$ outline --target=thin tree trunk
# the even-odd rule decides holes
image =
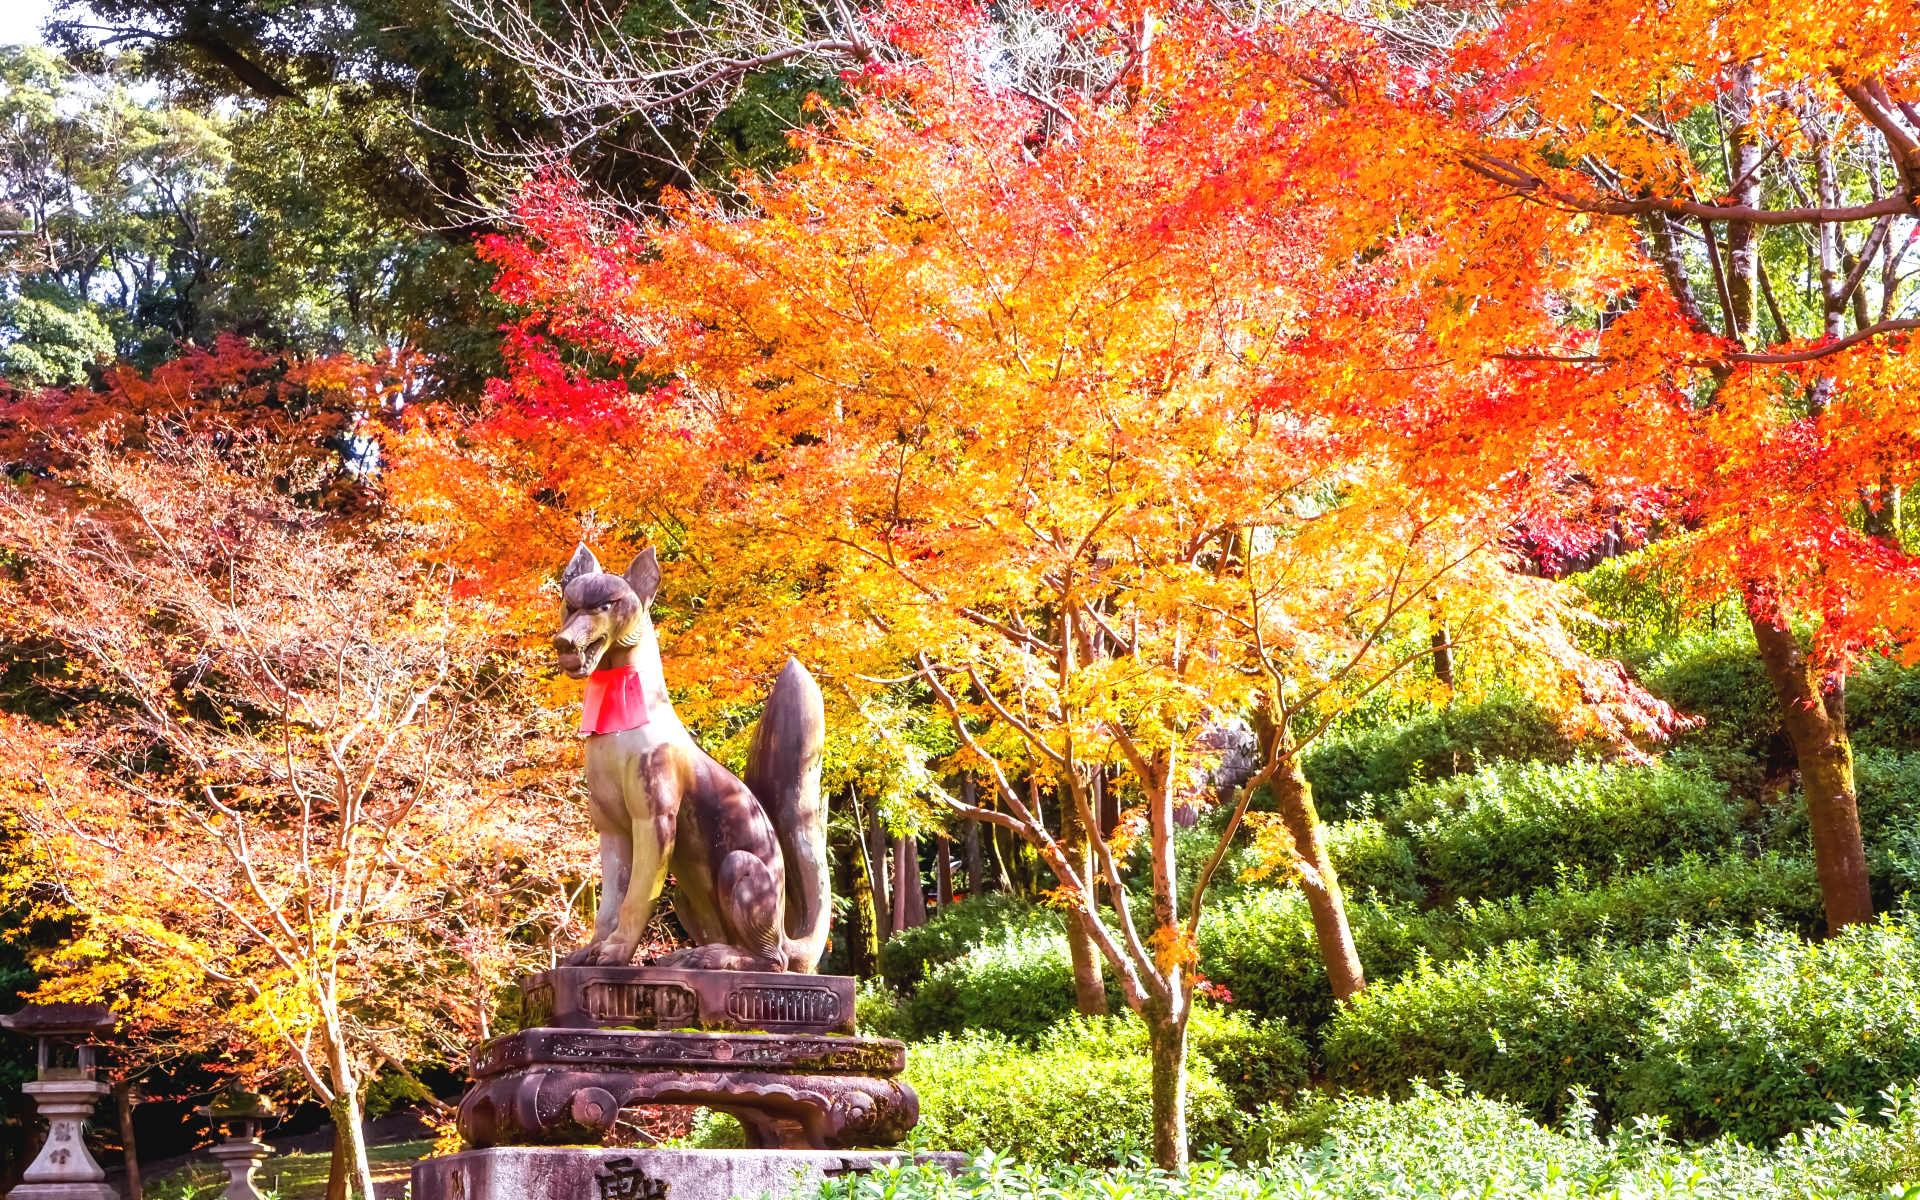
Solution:
[[[1437,680],[1444,684],[1451,690],[1455,687],[1453,652],[1448,625],[1437,620],[1431,638],[1433,650],[1432,662],[1434,674]]]
[[[909,928],[924,926],[927,920],[924,891],[920,879],[920,868],[917,841],[908,835],[895,838],[894,847],[895,864],[893,930],[897,933]]]
[[[871,871],[866,855],[864,838],[856,836],[848,848],[848,869],[850,901],[848,967],[857,978],[874,979],[879,973],[880,925],[875,906]]]
[[[332,1027],[325,1030],[329,1041],[330,1072],[335,1093],[332,1109],[336,1128],[336,1155],[344,1142],[347,1152],[347,1166],[363,1200],[372,1200],[374,1189],[361,1115],[359,1084],[340,1038],[335,1016],[328,1024]]]
[[[964,849],[966,894],[969,899],[976,898],[983,894],[985,881],[982,839],[979,820],[969,820],[967,824],[966,833],[963,844]]]
[[[1730,192],[1736,204],[1758,207],[1761,202],[1760,169],[1764,152],[1753,120],[1755,73],[1752,62],[1740,62],[1732,68],[1731,88],[1728,93]],[[1754,224],[1743,221],[1727,222],[1727,288],[1733,308],[1730,320],[1735,336],[1750,346],[1756,342],[1759,242]]]
[[[112,1087],[117,1108],[126,1174],[126,1200],[143,1200],[142,1186],[133,1118],[135,1082],[128,1080],[121,1080]]]
[[[876,811],[872,816],[867,832],[865,850],[876,917],[876,928],[881,941],[886,941],[894,928],[891,879],[887,867],[887,835]]]
[[[334,1142],[330,1158],[328,1178],[324,1200],[348,1200],[349,1192],[348,1179],[349,1175],[348,1164],[349,1155],[344,1128],[336,1113]]]
[[[1303,772],[1297,751],[1284,747],[1277,751],[1284,756],[1272,777],[1272,787],[1279,804],[1280,815],[1304,867],[1300,881],[1315,928],[1320,954],[1327,969],[1335,1000],[1342,1003],[1365,989],[1366,981],[1344,909],[1344,901],[1311,796],[1311,786]]]
[[[1151,1117],[1153,1128],[1153,1153],[1156,1164],[1165,1169],[1176,1170],[1188,1160],[1188,1138],[1186,1116],[1187,1086],[1187,1022],[1161,1010],[1157,1001],[1146,1014],[1151,1062]]]
[[[988,848],[994,871],[993,881],[996,890],[1004,894],[1013,892],[1014,888],[1004,853],[1001,847],[1001,829],[997,824],[989,827],[987,831]]]
[[[1807,806],[1816,870],[1823,896],[1829,931],[1873,919],[1873,910],[1853,775],[1853,757],[1845,726],[1843,676],[1824,686],[1819,666],[1801,645],[1776,599],[1749,588],[1748,609],[1760,655],[1774,689],[1787,736],[1795,751]]]
[[[1101,958],[1086,923],[1086,915],[1077,907],[1069,911],[1066,930],[1075,981],[1076,1009],[1082,1016],[1107,1015],[1108,1009]],[[1090,840],[1082,829],[1073,803],[1066,802],[1063,795],[1061,819],[1066,855],[1074,873],[1091,884],[1093,877],[1093,858]]]

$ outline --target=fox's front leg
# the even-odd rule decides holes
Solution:
[[[633,853],[630,816],[618,777],[597,768],[600,764],[590,763],[588,772],[589,808],[590,820],[599,837],[600,861],[600,893],[590,942],[567,957],[566,965],[592,964],[598,961],[602,945],[615,929],[621,905],[630,885]]]
[[[676,834],[678,811],[692,781],[691,761],[680,747],[662,744],[641,758],[626,789],[632,848],[630,876],[612,934],[603,940],[596,961],[603,965],[627,965],[638,948],[665,883]]]

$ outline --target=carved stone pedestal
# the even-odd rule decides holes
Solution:
[[[225,1168],[230,1181],[223,1193],[223,1200],[264,1200],[254,1184],[254,1175],[260,1163],[272,1153],[272,1148],[262,1142],[251,1139],[229,1139],[209,1148],[207,1152]]]
[[[522,1028],[562,1028],[691,1029],[825,1034],[854,1032],[855,980],[851,977],[780,973],[717,971],[654,967],[561,967],[522,978]]]
[[[727,1112],[741,1121],[750,1147],[827,1150],[890,1144],[903,1138],[918,1121],[918,1098],[909,1085],[894,1078],[905,1066],[905,1047],[896,1040],[837,1036],[537,1028],[486,1042],[471,1058],[474,1083],[461,1102],[457,1123],[465,1141],[474,1147],[598,1143],[612,1127],[621,1108],[645,1104],[694,1104]]]
[[[22,1184],[8,1193],[8,1200],[119,1200],[116,1191],[105,1183],[105,1173],[92,1159],[83,1139],[84,1124],[91,1116],[97,1101],[111,1090],[108,1085],[89,1078],[43,1079],[23,1083],[22,1089],[36,1100],[40,1114],[50,1123],[47,1138],[34,1162],[25,1171]]]
[[[909,1156],[891,1152],[862,1152],[682,1150],[618,1150],[574,1147],[570,1148],[493,1148],[422,1160],[413,1167],[411,1196],[416,1200],[729,1200],[764,1197],[780,1200],[816,1193],[820,1179],[902,1165]],[[921,1154],[917,1160],[952,1172],[964,1168],[964,1154]]]

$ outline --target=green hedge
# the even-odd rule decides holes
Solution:
[[[989,1033],[973,1032],[913,1045],[904,1077],[920,1095],[921,1119],[914,1141],[929,1149],[975,1150],[984,1147],[1052,1162],[1123,1162],[1151,1146],[1150,1094],[1151,1064],[1146,1051],[1145,1028],[1133,1019],[1065,1020],[1028,1045]],[[1189,1134],[1196,1148],[1234,1142],[1243,1127],[1231,1095],[1196,1048],[1189,1061]]]
[[[1725,1132],[1750,1140],[1773,1139],[1832,1114],[1840,1103],[1867,1112],[1880,1092],[1920,1077],[1920,919],[1903,915],[1810,945],[1788,931],[1685,936],[1656,947],[1601,947],[1582,955],[1551,955],[1532,942],[1516,943],[1443,965],[1426,964],[1391,983],[1376,985],[1339,1012],[1324,1030],[1321,1057],[1327,1082],[1353,1092],[1400,1097],[1411,1095],[1414,1078],[1459,1077],[1470,1089],[1515,1103],[1542,1119],[1563,1115],[1570,1090],[1592,1088],[1604,1118],[1653,1113],[1695,1138]]]
[[[1698,1200],[1818,1200],[1878,1196],[1886,1200],[1920,1200],[1920,1104],[1905,1099],[1882,1127],[1841,1118],[1769,1151],[1726,1140],[1688,1149],[1671,1144],[1649,1130],[1632,1130],[1606,1140],[1576,1121],[1563,1131],[1542,1127],[1508,1104],[1423,1086],[1401,1103],[1354,1097],[1277,1117],[1269,1126],[1283,1131],[1275,1155],[1255,1157],[1253,1167],[1217,1160],[1197,1162],[1178,1174],[1138,1165],[1094,1170],[1075,1163],[980,1152],[958,1177],[930,1165],[833,1178],[806,1193],[827,1200],[1353,1200],[1638,1200],[1683,1196]]]
[[[1076,994],[1070,953],[1064,933],[1043,926],[1007,930],[996,940],[934,968],[904,1007],[905,1025],[916,1037],[979,1032],[1032,1041],[1076,1010]]]
[[[1608,1116],[1619,1092],[1617,1059],[1635,1054],[1642,1020],[1649,1014],[1652,997],[1675,989],[1684,977],[1684,961],[1665,953],[1634,950],[1583,956],[1548,955],[1531,942],[1515,943],[1444,965],[1425,964],[1394,982],[1373,986],[1336,1014],[1324,1033],[1321,1055],[1328,1083],[1350,1092],[1397,1097],[1409,1096],[1414,1079],[1438,1080],[1456,1074],[1473,1090],[1507,1100],[1544,1119],[1556,1118],[1574,1087],[1597,1089]]]
[[[1521,695],[1497,692],[1477,703],[1448,706],[1393,725],[1353,730],[1318,741],[1304,755],[1303,768],[1313,786],[1316,803],[1324,819],[1338,819],[1367,805],[1368,798],[1383,799],[1422,780],[1447,778],[1497,760],[1567,761],[1576,752],[1553,713]]]
[[[1695,1136],[1727,1133],[1752,1142],[1773,1139],[1834,1114],[1836,1104],[1870,1112],[1881,1090],[1920,1078],[1920,922],[1908,916],[1853,929],[1813,946],[1778,931],[1721,942],[1689,951],[1690,985],[1653,1001],[1639,1041],[1637,1060],[1626,1072],[1628,1109],[1667,1115],[1679,1132]]]
[[[1328,823],[1324,828],[1327,847],[1344,890],[1350,896],[1370,895],[1384,901],[1420,902],[1426,895],[1426,888],[1420,881],[1420,867],[1412,843],[1391,833],[1382,821],[1367,818]]]
[[[1436,941],[1462,952],[1484,950],[1513,941],[1535,939],[1558,949],[1578,949],[1595,940],[1634,945],[1664,939],[1687,929],[1709,924],[1743,926],[1774,922],[1812,935],[1824,921],[1824,907],[1814,866],[1808,859],[1771,853],[1752,860],[1735,856],[1709,861],[1690,855],[1678,863],[1610,878],[1599,887],[1589,886],[1582,872],[1568,872],[1554,886],[1526,896],[1474,903],[1462,901],[1451,912],[1427,914]]]
[[[1494,898],[1525,894],[1553,883],[1567,868],[1581,868],[1594,880],[1729,847],[1739,833],[1742,811],[1725,784],[1693,770],[1665,763],[1643,766],[1580,760],[1564,764],[1502,763],[1476,774],[1416,787],[1386,814],[1388,828],[1407,837],[1432,883],[1448,897]]]
[[[918,985],[933,968],[959,958],[977,948],[996,941],[1008,930],[1036,928],[1061,929],[1060,917],[1049,910],[1036,907],[1020,897],[1005,893],[991,893],[958,901],[942,909],[924,925],[895,933],[881,946],[880,965],[882,974],[896,989],[910,989]]]

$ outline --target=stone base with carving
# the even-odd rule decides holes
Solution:
[[[853,1034],[856,980],[842,976],[698,970],[644,966],[640,967],[559,967],[522,978],[521,1027],[732,1030],[824,1034]]]
[[[907,1154],[879,1151],[860,1152],[681,1150],[633,1150],[517,1147],[474,1150],[420,1161],[413,1167],[411,1196],[416,1200],[730,1200],[768,1196],[778,1200],[815,1192],[819,1179],[876,1170],[906,1162]],[[965,1167],[965,1155],[948,1153],[919,1155],[916,1160],[955,1172]]]
[[[905,1046],[895,1040],[826,1035],[536,1028],[493,1039],[473,1054],[470,1067],[474,1082],[461,1102],[457,1121],[464,1140],[473,1147],[598,1144],[615,1123],[620,1109],[643,1104],[693,1104],[730,1113],[742,1123],[750,1148],[834,1150],[891,1144],[906,1136],[918,1121],[918,1095],[895,1077],[905,1066]]]

